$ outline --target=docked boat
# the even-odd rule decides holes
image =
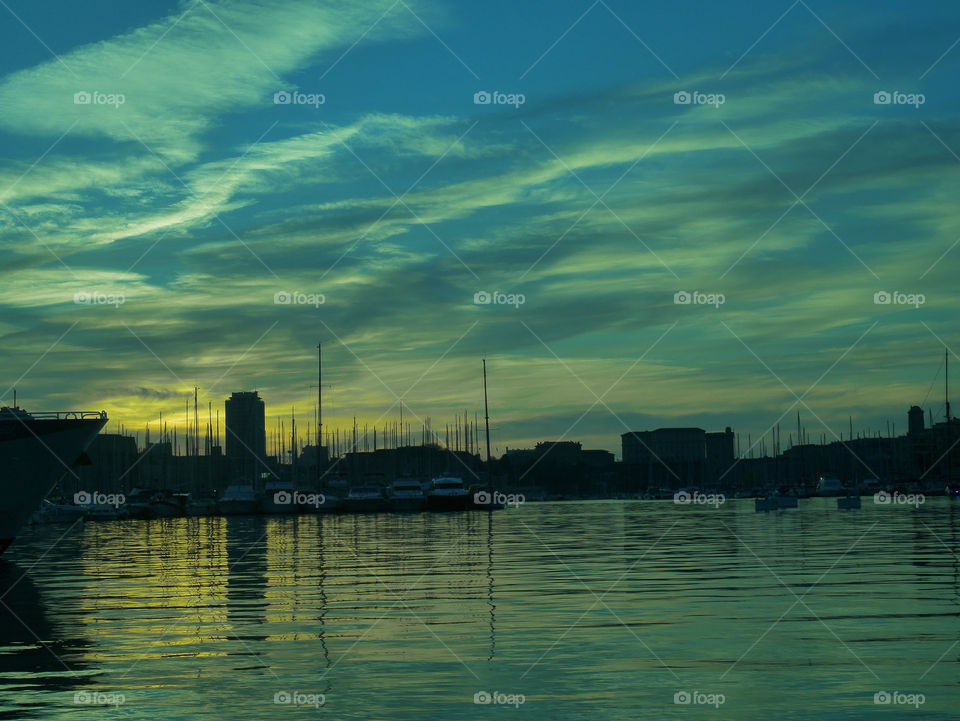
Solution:
[[[350,512],[382,512],[390,509],[390,504],[383,492],[382,487],[372,484],[363,484],[352,487],[342,503],[343,510]]]
[[[39,524],[54,523],[72,523],[85,517],[85,509],[81,506],[75,504],[63,503],[56,503],[47,499],[43,499],[40,509],[34,513],[34,521]]]
[[[798,508],[798,498],[796,495],[786,494],[779,494],[776,498],[779,509],[785,509]]]
[[[428,492],[426,505],[428,510],[435,511],[454,511],[465,510],[470,507],[471,497],[468,491],[464,486],[462,478],[450,476],[442,476],[433,479]]]
[[[210,498],[191,498],[188,503],[186,509],[186,515],[189,517],[200,517],[216,515],[218,512],[218,504],[216,499]]]
[[[252,485],[242,484],[228,486],[218,501],[218,510],[223,515],[245,515],[257,513],[259,509],[259,504]]]
[[[825,477],[820,477],[817,487],[817,495],[823,497],[828,497],[847,496],[848,490],[841,480],[834,477]]]
[[[18,407],[0,407],[0,467],[4,468],[0,481],[0,555],[10,545],[22,527],[28,523],[43,501],[61,478],[69,473],[84,451],[107,422],[107,412],[57,412],[29,413]]]
[[[291,483],[280,481],[271,481],[266,484],[260,500],[260,511],[269,514],[296,514],[299,510],[294,500],[294,489]]]
[[[767,497],[759,497],[755,499],[755,512],[763,512],[775,510],[778,510],[780,507],[777,496],[769,496]]]
[[[123,506],[116,506],[109,504],[92,504],[85,507],[84,516],[85,520],[94,521],[100,521],[117,520],[127,518],[128,514],[128,509]]]
[[[419,512],[423,510],[427,502],[420,482],[414,479],[398,479],[391,485],[389,496],[391,510],[398,512]]]

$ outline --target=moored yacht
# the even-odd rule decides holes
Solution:
[[[427,509],[433,511],[449,511],[466,510],[470,505],[471,497],[469,492],[464,486],[462,478],[451,476],[442,476],[433,479],[427,494]]]
[[[356,486],[352,486],[348,494],[342,503],[343,509],[349,512],[380,512],[389,510],[390,505],[380,486],[372,484],[362,484]]]
[[[294,502],[294,489],[291,483],[277,480],[268,482],[265,486],[260,502],[260,510],[265,513],[272,514],[293,514],[298,513],[298,507]]]
[[[236,484],[227,487],[223,494],[218,501],[218,511],[224,515],[243,515],[257,513],[259,504],[253,486],[248,484]]]
[[[392,510],[396,512],[419,512],[423,510],[426,500],[420,482],[414,479],[399,479],[394,481],[390,489],[389,498]]]

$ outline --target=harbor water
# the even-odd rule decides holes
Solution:
[[[876,504],[868,496],[859,510],[837,511],[835,499],[803,499],[795,509],[756,514],[752,498],[714,505],[648,501],[528,503],[494,512],[185,518],[53,524],[29,528],[0,561],[0,719],[488,719],[772,719],[956,719],[960,666],[960,505],[945,498],[927,498],[922,505]]]

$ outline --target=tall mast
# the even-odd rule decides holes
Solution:
[[[949,351],[945,347],[945,405],[947,425],[946,443],[947,445],[947,481],[948,485],[952,483],[951,433],[951,415],[949,397],[949,375],[948,371],[949,357]]]
[[[485,419],[486,445],[488,476],[488,486],[492,486],[492,476],[490,472],[491,453],[490,446],[489,417],[487,394],[486,360],[482,358],[483,372],[483,383],[484,397]]]
[[[321,477],[320,472],[320,447],[323,442],[323,386],[321,386],[323,374],[323,343],[317,343],[317,486],[319,490]]]

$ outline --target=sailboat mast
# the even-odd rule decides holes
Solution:
[[[946,454],[947,456],[947,481],[949,487],[953,480],[952,474],[951,415],[949,397],[949,351],[945,347],[945,406],[947,426],[946,440],[947,448]]]
[[[483,383],[484,397],[485,419],[486,447],[487,458],[488,480],[488,486],[492,488],[492,476],[490,472],[491,453],[490,446],[489,415],[487,395],[487,385],[486,362],[485,358],[482,359],[483,371]]]
[[[323,441],[323,385],[323,352],[322,343],[317,343],[317,487],[319,490],[321,477],[320,472],[320,445]]]

